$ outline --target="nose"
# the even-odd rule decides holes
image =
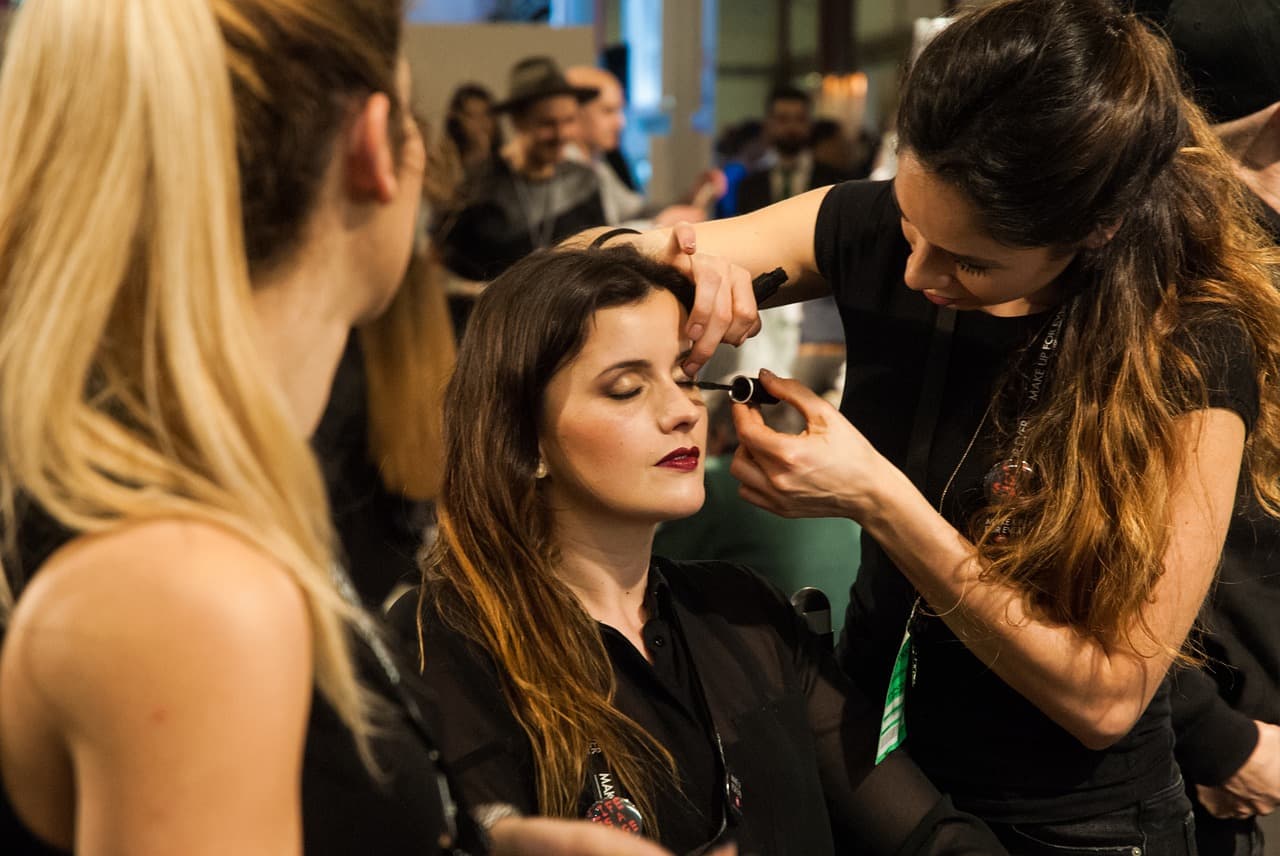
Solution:
[[[915,242],[907,262],[904,279],[909,288],[916,291],[933,290],[945,290],[951,283],[955,266],[948,256],[937,248],[921,239]]]
[[[664,394],[660,397],[659,424],[664,432],[670,433],[688,430],[695,426],[706,410],[698,399],[699,393],[688,388],[679,386],[673,380],[664,385]]]

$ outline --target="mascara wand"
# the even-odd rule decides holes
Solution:
[[[779,399],[766,391],[758,378],[754,378],[744,375],[738,375],[728,384],[705,381],[695,381],[693,385],[702,390],[715,390],[726,391],[733,402],[747,404],[779,404]]]

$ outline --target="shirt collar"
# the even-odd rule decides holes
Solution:
[[[660,564],[656,559],[651,561],[644,603],[646,614],[650,618],[658,617],[669,618],[672,610],[672,591],[670,583],[660,568]]]

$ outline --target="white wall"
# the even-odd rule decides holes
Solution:
[[[412,68],[414,104],[419,113],[438,128],[450,95],[458,84],[472,80],[488,87],[500,102],[507,96],[509,70],[519,59],[532,55],[550,55],[564,68],[573,64],[594,64],[593,32],[589,27],[554,28],[532,24],[495,24],[435,25],[410,23],[406,33],[406,53]]]

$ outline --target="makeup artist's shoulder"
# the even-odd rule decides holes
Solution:
[[[301,590],[282,566],[235,533],[212,524],[190,520],[163,519],[123,525],[103,533],[78,537],[56,552],[40,569],[15,610],[6,643],[27,641],[28,664],[37,673],[65,691],[63,701],[74,707],[109,706],[124,688],[146,686],[151,695],[181,694],[196,674],[201,685],[233,688],[244,682],[249,693],[276,680],[290,698],[311,681],[310,618]]]

